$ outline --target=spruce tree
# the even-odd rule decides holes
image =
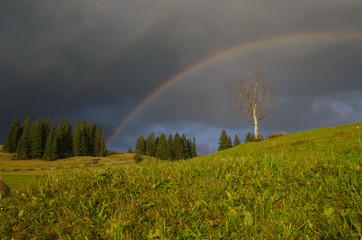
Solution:
[[[183,155],[184,147],[182,141],[182,139],[178,132],[176,132],[175,136],[174,134],[173,145],[174,143],[174,148],[175,160],[178,160],[183,159],[184,153]]]
[[[94,125],[90,122],[89,121],[85,127],[85,136],[87,148],[85,156],[86,155],[94,155],[94,145],[95,133],[96,125]]]
[[[80,150],[81,140],[81,130],[80,123],[78,120],[73,136],[73,154],[76,156],[80,156],[81,154]]]
[[[166,136],[164,133],[161,133],[157,146],[156,153],[156,158],[164,160],[168,159],[168,152]]]
[[[168,159],[173,160],[175,159],[175,155],[174,146],[173,138],[172,134],[169,134],[168,141],[167,140],[168,154]]]
[[[22,127],[21,135],[19,140],[18,143],[16,151],[16,158],[19,159],[29,159],[30,157],[30,126],[31,118],[29,115],[24,121]]]
[[[40,158],[42,157],[44,152],[43,137],[43,120],[39,119],[32,124],[32,125],[30,129],[30,137],[29,141],[30,147],[30,157],[34,159],[35,158]]]
[[[47,138],[50,133],[51,129],[50,124],[50,120],[49,118],[47,119],[42,120],[42,147],[43,151],[45,150],[45,146],[47,141]]]
[[[146,154],[147,156],[151,156],[154,157],[156,152],[156,142],[155,137],[153,131],[146,139]]]
[[[69,157],[73,155],[73,137],[72,126],[70,120],[69,120],[65,122],[64,131],[64,154]]]
[[[236,146],[240,144],[241,144],[240,141],[240,140],[237,134],[235,134],[234,143],[233,145]]]
[[[59,152],[58,143],[59,145],[58,132],[57,126],[58,125],[54,124],[52,129],[49,134],[47,140],[45,147],[45,150],[43,155],[43,159],[48,161],[52,161],[58,159],[59,157]]]
[[[254,134],[253,134],[249,132],[248,132],[245,139],[246,144],[248,142],[254,142],[255,141],[255,137]]]
[[[137,142],[136,146],[135,153],[141,155],[146,155],[146,147],[145,140],[142,134],[138,139]]]
[[[194,136],[192,140],[191,156],[193,158],[197,156],[197,153],[196,140]]]
[[[94,137],[94,156],[101,157],[105,155],[106,151],[105,142],[104,138],[103,131],[100,125],[98,124],[96,127]]]
[[[19,142],[20,132],[21,130],[19,124],[19,117],[17,116],[15,116],[13,120],[10,128],[6,136],[5,141],[3,148],[4,152],[13,153],[15,153],[17,148],[18,140]]]
[[[224,150],[229,148],[232,147],[231,137],[228,136],[225,130],[223,130],[220,136],[219,140],[219,144],[218,151]]]
[[[129,153],[134,153],[134,152],[131,147],[129,147],[128,152]]]

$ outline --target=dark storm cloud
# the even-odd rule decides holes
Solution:
[[[362,3],[356,0],[340,1],[305,1],[301,2],[234,0],[221,1],[215,0],[181,1],[158,0],[146,1],[86,0],[46,2],[41,0],[25,1],[10,1],[3,3],[0,12],[0,101],[1,119],[0,139],[3,139],[14,115],[19,115],[23,118],[29,113],[35,118],[48,116],[54,119],[89,120],[102,123],[107,138],[131,111],[151,93],[170,78],[205,58],[231,46],[250,41],[286,34],[301,32],[328,32],[348,30],[362,31]],[[216,62],[187,76],[159,95],[134,117],[113,142],[110,147],[126,151],[129,146],[133,146],[138,135],[153,132],[185,132],[190,137],[195,136],[204,152],[211,148],[216,149],[219,132],[225,128],[232,137],[236,133],[242,135],[252,130],[252,126],[234,119],[234,104],[232,98],[238,74],[256,64],[262,67],[267,77],[273,82],[280,99],[272,108],[274,116],[270,122],[262,124],[262,134],[285,130],[289,132],[306,129],[361,121],[362,69],[362,38],[340,39],[324,42],[309,43],[297,42],[288,45],[260,48]]]

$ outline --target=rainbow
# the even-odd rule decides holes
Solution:
[[[251,51],[261,47],[270,47],[270,46],[286,44],[298,41],[302,41],[306,40],[317,41],[355,39],[362,39],[362,32],[350,31],[345,31],[341,32],[316,32],[298,33],[275,36],[242,43],[225,49],[207,57],[176,74],[158,87],[139,103],[122,121],[111,135],[107,141],[107,145],[111,144],[116,137],[137,114],[149,103],[167,89],[181,80],[184,79],[197,71],[206,67],[211,64],[234,55],[243,53],[247,51]]]

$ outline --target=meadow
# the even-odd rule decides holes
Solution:
[[[361,197],[362,183],[362,132],[360,123],[300,132],[261,142],[243,144],[214,154],[176,162],[154,160],[141,164],[135,164],[63,170],[61,174],[46,175],[27,185],[14,190],[10,197],[0,201],[0,235],[2,239],[187,239],[361,239],[362,201]]]

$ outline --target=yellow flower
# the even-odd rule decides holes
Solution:
[[[359,129],[359,126],[355,127],[358,129]]]

